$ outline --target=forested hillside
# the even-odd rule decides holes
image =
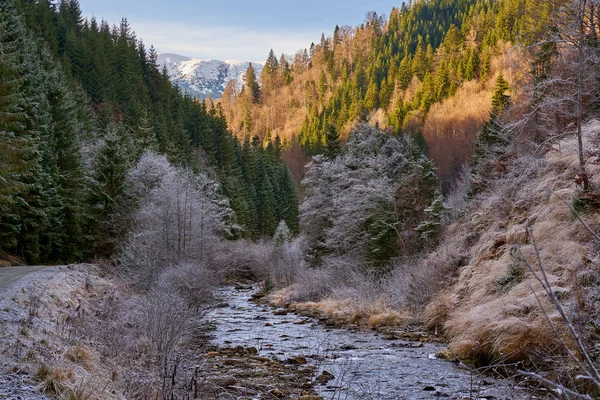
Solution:
[[[172,164],[196,172],[202,171],[220,183],[218,194],[228,199],[233,214],[231,237],[256,237],[274,234],[277,223],[283,219],[295,231],[298,226],[295,185],[289,172],[280,160],[280,144],[276,141],[265,147],[259,142],[239,142],[229,133],[221,106],[200,102],[184,95],[170,83],[166,72],[157,65],[157,54],[153,48],[147,49],[124,19],[119,26],[109,26],[105,21],[83,20],[77,0],[60,1],[7,0],[0,3],[0,132],[0,257],[16,255],[31,263],[64,262],[111,254],[129,227],[121,204],[126,175],[146,151],[164,154]]]
[[[247,88],[239,94],[231,84],[223,96],[222,103],[231,129],[238,135],[256,135],[267,141],[280,136],[293,148],[293,142],[298,142],[308,155],[323,152],[328,125],[345,137],[356,121],[368,121],[394,133],[412,136],[425,147],[439,169],[439,173],[446,187],[472,153],[475,137],[489,115],[491,95],[497,74],[514,62],[505,52],[509,43],[518,42],[526,46],[544,26],[549,14],[550,3],[529,0],[458,0],[414,1],[410,6],[405,3],[391,11],[387,19],[372,12],[367,14],[365,23],[358,27],[336,26],[332,37],[321,36],[321,40],[291,57],[284,55],[278,59],[272,50],[262,71],[260,88]],[[298,169],[297,155],[289,154],[290,165]],[[508,82],[514,81],[519,76],[508,76]]]
[[[330,325],[378,329],[388,338],[448,342],[440,357],[528,378],[571,398],[591,398],[600,394],[600,95],[600,0],[422,0],[403,3],[385,18],[370,11],[361,27],[336,26],[333,34],[291,56],[270,52],[260,77],[250,63],[242,89],[230,82],[220,102],[200,102],[172,85],[152,46],[148,50],[124,19],[118,27],[82,16],[77,0],[5,0],[0,3],[0,266],[11,262],[54,263],[100,258],[97,274],[119,271],[94,291],[92,279],[76,273],[82,289],[72,287],[74,299],[87,291],[96,311],[85,314],[55,295],[55,308],[69,314],[55,339],[66,347],[51,355],[36,335],[28,339],[40,352],[26,353],[30,370],[51,394],[61,395],[54,385],[44,384],[65,359],[80,365],[82,357],[66,351],[77,339],[92,349],[104,375],[97,381],[88,367],[60,375],[69,384],[62,394],[72,394],[77,382],[134,398],[190,396],[200,369],[221,358],[220,352],[205,353],[206,312],[222,303],[213,297],[217,284],[234,279],[261,281],[261,293],[272,304],[313,316]],[[250,358],[264,366],[278,365],[279,353],[260,358],[262,332],[276,328],[259,316],[257,346],[247,349]],[[239,391],[236,379],[249,374],[241,367],[234,380],[222,379],[217,392],[285,397],[280,390]],[[34,292],[28,295],[29,318],[10,326],[21,339],[36,317]],[[305,387],[335,379],[319,363],[323,378],[296,381],[303,399]],[[275,375],[291,366],[311,366],[296,350]],[[392,351],[413,346],[398,341],[384,351]],[[232,304],[237,319],[248,309]],[[58,321],[48,310],[47,321]],[[35,334],[46,335],[45,324]]]
[[[246,85],[239,93],[231,84],[220,101],[232,131],[241,137],[251,136],[266,143],[282,137],[285,160],[302,181],[305,197],[300,209],[301,237],[276,246],[285,264],[270,265],[277,290],[270,298],[275,305],[291,304],[294,310],[325,315],[341,323],[374,327],[423,324],[450,341],[447,357],[456,356],[475,365],[497,365],[529,369],[520,375],[536,378],[548,386],[577,397],[597,396],[600,391],[598,329],[600,289],[598,254],[599,119],[600,7],[596,0],[480,0],[464,1],[420,0],[393,10],[387,19],[370,12],[361,27],[336,27],[334,34],[291,57],[270,52],[259,83],[250,68]],[[531,371],[551,370],[548,379]]]

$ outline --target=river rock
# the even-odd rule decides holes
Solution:
[[[315,382],[320,383],[318,384],[324,385],[328,383],[331,380],[335,378],[334,375],[329,372],[325,370],[321,373],[322,374],[315,378]]]
[[[307,364],[307,361],[305,357],[299,356],[295,356],[297,357],[290,358],[286,360],[286,363],[291,364],[300,365]]]
[[[239,359],[225,359],[227,360],[223,360],[223,364],[228,365],[234,366],[237,365],[246,365],[247,363],[247,361]]]
[[[225,377],[215,381],[215,383],[219,386],[224,387],[228,387],[233,386],[237,384],[237,380],[235,378],[231,377]]]
[[[454,354],[448,349],[446,348],[444,349],[442,349],[436,353],[436,357],[443,360],[454,360],[455,358]]]
[[[265,357],[255,356],[251,356],[250,359],[263,363],[267,363],[271,361],[271,359]]]
[[[242,395],[256,395],[258,392],[252,389],[246,387],[238,386],[230,386],[229,389],[234,390],[238,393]]]
[[[252,285],[245,284],[239,283],[235,285],[235,289],[238,290],[249,290],[253,289]]]

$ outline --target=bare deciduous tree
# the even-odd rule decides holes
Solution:
[[[525,119],[541,126],[553,137],[559,137],[568,134],[575,134],[578,141],[578,158],[580,174],[585,190],[589,186],[585,168],[586,161],[584,145],[582,137],[582,127],[591,108],[590,106],[598,90],[600,75],[598,67],[600,61],[597,37],[600,27],[598,17],[598,8],[599,0],[553,0],[554,17],[550,22],[547,39],[534,45],[539,48],[538,59],[534,65],[534,73],[537,77],[534,87],[534,107]]]
[[[146,153],[128,175],[126,187],[128,197],[137,207],[134,218],[132,231],[119,256],[119,261],[122,265],[135,269],[137,274],[147,274],[145,282],[150,284],[165,267],[188,262],[202,263],[206,260],[207,252],[215,247],[222,237],[238,227],[230,222],[233,220],[233,212],[229,207],[227,200],[218,195],[218,184],[203,174],[197,174],[173,167],[164,156]]]

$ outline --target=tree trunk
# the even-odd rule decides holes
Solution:
[[[582,97],[583,87],[583,71],[585,60],[584,48],[586,39],[585,22],[585,18],[586,0],[584,0],[579,4],[578,17],[579,30],[577,42],[578,52],[578,56],[577,97],[576,104],[577,112],[576,117],[579,164],[580,173],[583,174],[584,190],[588,190],[589,188],[588,180],[586,179],[585,164],[582,135],[583,111]]]

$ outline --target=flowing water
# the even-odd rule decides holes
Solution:
[[[314,388],[324,399],[359,399],[363,400],[378,399],[432,399],[437,398],[460,399],[518,399],[539,398],[529,394],[510,380],[496,380],[492,378],[479,376],[453,363],[437,359],[435,355],[443,346],[438,344],[386,339],[377,333],[328,328],[314,319],[299,316],[249,301],[253,290],[238,290],[232,287],[222,287],[218,294],[226,305],[216,310],[212,316],[216,328],[212,344],[222,347],[246,346],[256,348],[261,356],[282,360],[302,356],[310,363],[318,368],[319,374],[326,370],[323,381]]]

